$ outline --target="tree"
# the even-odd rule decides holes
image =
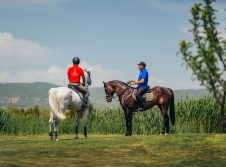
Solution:
[[[34,116],[39,117],[40,114],[38,105],[35,105],[34,110],[33,109]]]
[[[216,22],[216,14],[217,10],[212,7],[212,3],[216,0],[204,0],[204,5],[200,4],[196,4],[192,7],[190,11],[192,15],[192,19],[189,20],[193,27],[193,29],[189,30],[193,35],[194,42],[189,42],[183,41],[185,40],[180,41],[180,49],[178,53],[182,55],[187,68],[192,70],[193,74],[192,80],[196,80],[200,81],[200,85],[205,86],[207,90],[211,92],[219,104],[220,108],[220,114],[224,129],[226,126],[226,120],[224,116],[225,105],[226,95],[226,82],[223,78],[224,73],[226,70],[226,40],[220,37],[220,33],[217,29],[218,22]]]

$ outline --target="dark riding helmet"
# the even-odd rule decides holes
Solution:
[[[73,63],[74,64],[78,64],[76,65],[80,64],[80,59],[78,57],[74,57],[72,61]]]

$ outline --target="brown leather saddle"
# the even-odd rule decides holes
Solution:
[[[143,102],[146,103],[144,102],[149,102],[153,100],[153,93],[151,88],[150,87],[149,85],[147,92],[146,90],[146,92],[142,97]],[[135,101],[136,99],[136,94],[138,89],[134,89],[133,95],[132,95],[134,99]]]

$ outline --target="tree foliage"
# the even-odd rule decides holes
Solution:
[[[226,124],[224,116],[224,110],[226,91],[226,83],[223,77],[224,73],[226,70],[226,40],[220,37],[220,32],[216,29],[219,24],[216,19],[217,19],[216,14],[217,10],[213,8],[212,4],[216,0],[204,0],[205,5],[201,4],[195,4],[191,9],[192,18],[189,20],[193,27],[193,28],[188,31],[192,33],[194,42],[180,41],[180,48],[179,52],[183,57],[183,59],[186,64],[187,69],[191,69],[193,73],[192,79],[200,81],[201,85],[206,87],[214,96],[220,105],[220,110],[222,121],[225,128]]]

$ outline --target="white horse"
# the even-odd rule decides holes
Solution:
[[[83,101],[79,95],[74,91],[69,88],[65,87],[60,87],[56,88],[51,88],[49,91],[49,100],[50,110],[49,129],[50,127],[49,136],[52,141],[54,136],[56,141],[58,141],[58,139],[57,128],[60,121],[60,120],[64,120],[66,118],[64,114],[64,113],[67,109],[73,111],[74,111],[75,123],[75,139],[78,139],[78,131],[79,119],[79,115],[83,114],[84,122],[84,135],[86,139],[87,137],[87,133],[86,129],[88,113],[89,113],[89,108],[82,110],[81,108]],[[88,86],[91,85],[91,76],[90,69],[86,70],[84,70],[85,78],[86,81],[85,86],[88,90]],[[90,99],[88,99],[87,103],[88,107],[91,103]],[[52,126],[54,126],[54,133],[52,133]]]

